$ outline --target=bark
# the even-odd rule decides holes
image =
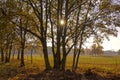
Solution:
[[[60,49],[61,43],[60,45],[61,33],[60,29],[61,31],[59,23],[60,19],[59,16],[61,16],[60,13],[60,9],[61,11],[60,6],[61,6],[60,0],[58,0],[58,4],[60,4],[60,5],[57,6],[57,17],[56,15],[57,19],[57,40],[56,38],[57,42],[57,50],[54,58],[55,58],[54,62],[55,60],[54,65],[55,70],[56,69],[60,69],[60,60],[61,58],[60,53]]]
[[[68,4],[69,0],[66,0],[65,7],[65,24],[63,29],[63,33],[64,35],[62,37],[62,48],[63,54],[62,65],[61,63],[62,66],[63,71],[65,69],[66,59],[67,55],[66,48],[66,38],[67,26],[68,14]],[[61,14],[62,16],[62,13]]]
[[[10,62],[11,55],[12,47],[12,42],[10,43],[9,52],[8,61]]]
[[[24,59],[24,45],[22,45],[21,54],[21,61],[20,66],[22,66],[20,67],[25,66]]]
[[[75,71],[75,67],[76,57],[77,51],[76,53],[77,49],[76,51],[76,46],[75,44],[74,49],[73,60],[72,69],[73,73]]]
[[[4,51],[1,47],[1,60],[3,63],[4,59]]]
[[[76,62],[74,69],[75,70],[76,70],[78,66],[79,58],[80,55],[83,42],[83,33],[84,35],[83,31],[81,34],[81,38],[80,42],[79,49],[77,57]]]
[[[67,56],[63,56],[62,62],[61,66],[62,65],[61,67],[63,71],[64,69],[65,71],[66,61]]]
[[[43,50],[44,59],[45,65],[46,70],[50,70],[51,68],[49,61],[48,55],[47,44],[46,40],[45,38],[42,42]]]
[[[15,49],[15,48],[14,46],[13,52],[12,59],[14,59],[14,56],[16,52]]]
[[[20,58],[20,49],[18,49],[17,59],[19,60]]]
[[[27,33],[24,33],[24,38],[21,39],[21,61],[20,65],[21,67],[25,66],[24,59],[24,55],[25,43],[25,34]]]
[[[49,5],[49,15],[51,26],[51,33],[52,37],[51,35],[52,39],[52,47],[53,59],[54,67],[53,67],[54,69],[56,65],[54,64],[56,64],[56,60],[55,49],[54,42],[55,44],[54,37],[53,26],[53,22],[51,18],[51,6],[52,0]]]
[[[8,51],[6,51],[5,58],[5,63],[9,62],[8,57]]]
[[[31,50],[31,65],[33,61],[33,47]]]

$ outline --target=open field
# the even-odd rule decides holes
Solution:
[[[80,56],[79,64],[78,67],[77,72],[82,73],[88,69],[92,69],[101,74],[104,76],[106,76],[108,74],[120,74],[120,56]],[[37,73],[44,70],[44,64],[43,57],[41,56],[36,56],[34,57],[33,58],[33,62],[31,65],[31,58],[29,57],[25,57],[25,62],[26,66],[21,68],[20,66],[19,68],[19,63],[21,63],[17,60],[13,60],[13,58],[10,63],[5,63],[7,64],[1,63],[0,64],[0,80],[7,80],[9,78],[10,80],[14,80],[12,79],[14,76],[21,76],[23,77],[30,74],[31,72],[33,73]],[[66,69],[71,69],[72,61],[72,56],[68,57],[67,60]],[[52,56],[49,57],[50,60],[51,66],[53,62],[52,61]],[[25,75],[20,75],[22,74],[27,74]],[[13,79],[15,80],[17,80],[17,79]]]
[[[86,69],[91,68],[95,69],[99,71],[102,70],[103,71],[107,71],[120,73],[120,56],[81,56],[79,60],[78,70],[79,69],[83,69],[84,72],[84,68],[86,71]],[[70,66],[68,64],[72,62],[72,59],[70,58],[68,58],[67,62],[68,62],[67,66]]]
[[[120,56],[80,56],[78,67],[78,69],[82,70],[83,71],[89,68],[92,68],[98,70],[103,70],[107,72],[108,71],[115,73],[120,73]],[[44,63],[43,58],[41,55],[40,57],[38,56],[34,57],[33,58],[33,63],[37,65],[38,66],[43,69],[44,67]],[[67,59],[66,66],[67,69],[70,69],[72,65],[72,61],[73,57],[71,56],[70,55]],[[53,59],[51,55],[49,58],[51,65],[53,64]],[[30,62],[30,57],[28,60],[27,59],[25,59]]]

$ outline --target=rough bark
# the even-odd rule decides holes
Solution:
[[[4,51],[1,47],[1,61],[4,62]]]
[[[18,51],[17,58],[19,61],[20,59],[20,52],[21,54],[20,49],[16,50]]]
[[[50,70],[51,68],[49,61],[48,54],[47,45],[46,40],[45,38],[42,42],[43,50],[44,59],[46,70]]]
[[[21,54],[21,61],[20,66],[22,66],[20,67],[25,66],[24,59],[24,45],[22,45]]]

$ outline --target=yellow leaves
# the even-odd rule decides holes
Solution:
[[[28,15],[28,13],[24,11],[20,12],[19,11],[19,15],[24,16]]]
[[[116,11],[120,11],[120,5],[115,4],[117,5],[111,3],[110,0],[105,0],[101,1],[101,4],[99,6],[100,11],[101,10],[105,10]]]
[[[98,22],[97,27],[104,28],[105,28],[105,25],[103,23],[99,23]]]
[[[110,1],[108,0],[104,0],[100,2],[102,3],[99,5],[99,9],[101,10],[105,9],[109,9],[110,5]]]
[[[111,7],[112,11],[120,11],[120,5],[112,5]]]

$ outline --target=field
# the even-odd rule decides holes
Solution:
[[[80,56],[78,67],[78,71],[80,69],[82,71],[84,71],[88,69],[89,68],[95,69],[99,71],[103,70],[101,71],[103,71],[115,73],[120,73],[120,56]],[[34,59],[33,63],[38,64],[40,65],[37,65],[41,67],[39,68],[44,68],[44,64],[43,66],[44,63],[39,64],[39,62],[43,62],[43,58],[42,60],[43,57],[41,56],[40,60],[39,57],[34,57]],[[72,60],[73,58],[74,57],[70,56],[67,58],[67,62],[66,67],[67,69],[71,69],[72,64]],[[49,58],[50,59],[50,63],[53,64],[53,60],[51,55]],[[30,62],[30,57],[29,60]]]
[[[95,69],[99,71],[104,71],[108,72],[119,73],[120,71],[120,56],[81,56],[79,62],[78,69],[83,69],[83,71],[89,68],[91,68]],[[72,61],[71,57],[69,60],[68,58],[68,63],[73,62]],[[66,65],[69,66],[68,64]]]
[[[80,56],[79,63],[77,70],[78,73],[84,73],[86,70],[91,69],[95,71],[103,76],[107,76],[109,74],[119,75],[120,73],[120,56]],[[18,77],[24,77],[32,73],[37,74],[39,72],[43,71],[44,69],[44,64],[43,57],[41,56],[35,56],[33,57],[33,61],[31,65],[31,58],[27,56],[25,58],[25,62],[26,66],[21,68],[20,66],[19,68],[19,63],[21,63],[17,60],[13,59],[12,58],[10,63],[0,63],[0,80],[17,80]],[[72,61],[72,56],[69,56],[67,59],[66,69],[71,69]],[[49,57],[51,65],[53,64],[52,60],[52,56]],[[25,75],[22,75],[23,74]]]

